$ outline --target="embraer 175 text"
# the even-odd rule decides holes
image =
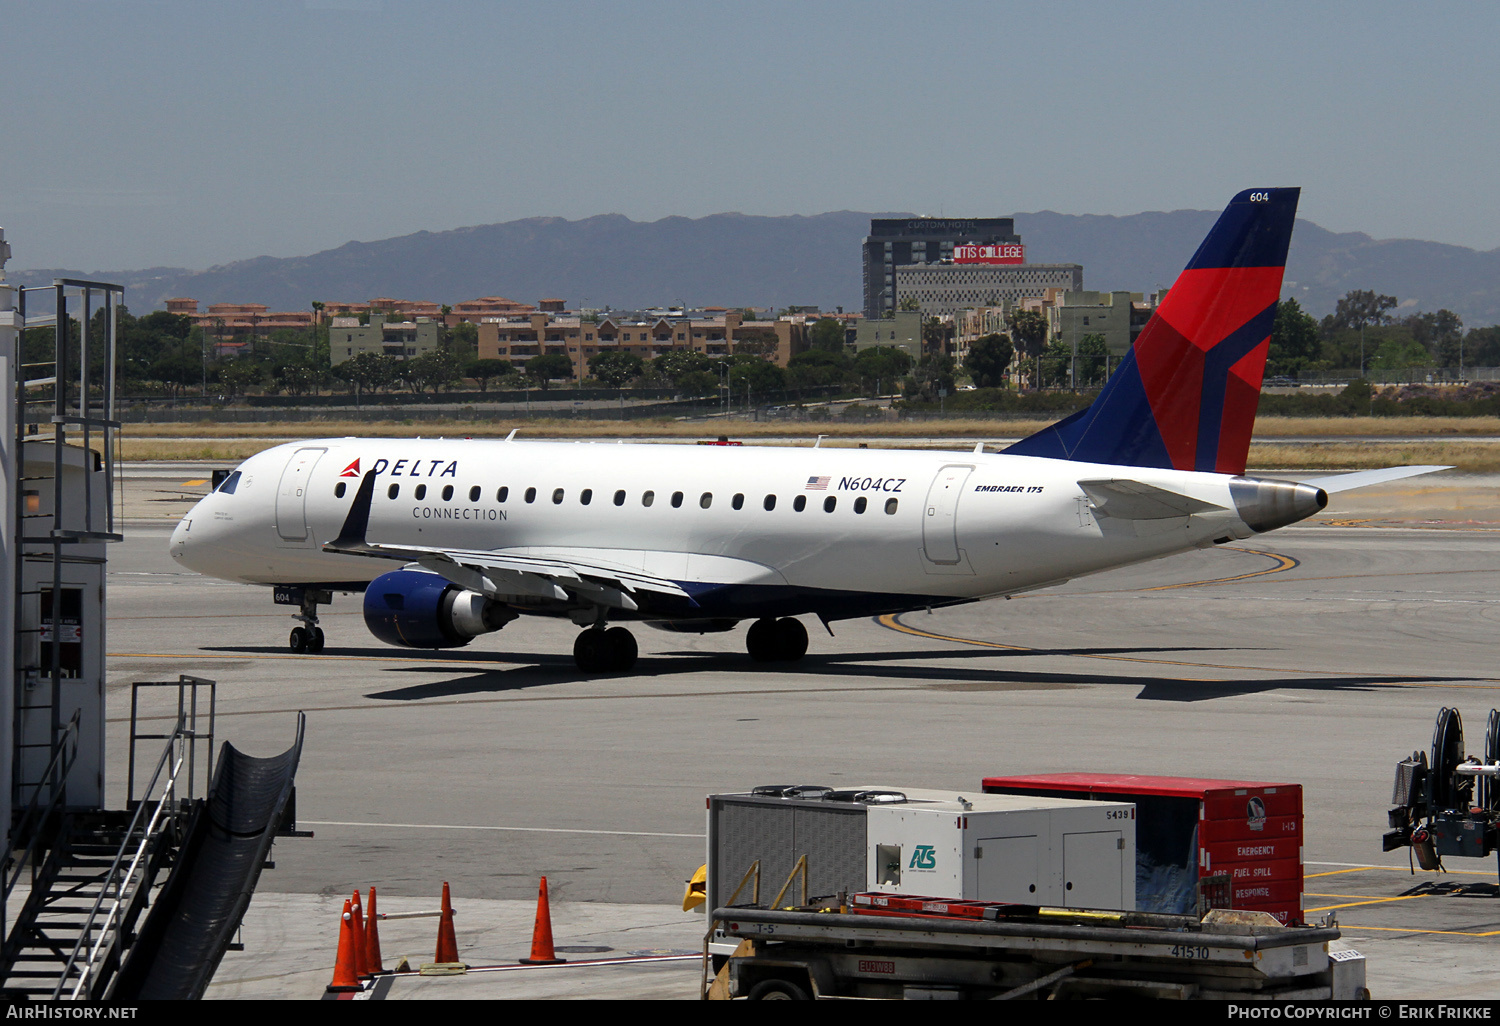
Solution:
[[[1246,476],[1244,471],[1299,192],[1298,188],[1243,191],[1231,202],[1092,405],[998,454],[845,449],[471,440],[325,439],[278,446],[248,459],[193,509],[171,536],[171,555],[184,566],[213,577],[275,587],[277,601],[301,605],[289,643],[295,652],[323,649],[316,609],[337,591],[364,593],[364,616],[371,633],[388,643],[417,648],[459,647],[526,614],[568,617],[581,628],[573,655],[585,672],[625,671],[636,661],[637,644],[622,620],[687,633],[726,631],[748,620],[747,647],[755,661],[798,660],[809,637],[798,615],[836,621],[1008,595],[1289,525],[1322,510],[1328,493],[1441,468],[1394,468],[1299,483]]]

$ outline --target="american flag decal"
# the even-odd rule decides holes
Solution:
[[[806,490],[826,490],[830,481],[830,476],[815,476],[809,478],[806,485]]]

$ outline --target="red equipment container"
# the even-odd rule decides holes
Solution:
[[[1232,908],[1267,911],[1284,923],[1302,921],[1302,785],[1228,780],[1080,773],[1052,774],[985,777],[984,792],[1130,802],[1137,806],[1137,908],[1142,911],[1191,914],[1197,912],[1200,884],[1212,877],[1229,876]]]

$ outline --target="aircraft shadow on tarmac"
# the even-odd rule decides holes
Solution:
[[[1060,690],[1114,685],[1139,689],[1135,698],[1148,701],[1197,702],[1282,690],[1323,692],[1362,691],[1413,684],[1438,684],[1468,681],[1463,677],[1316,674],[1257,678],[1206,679],[1186,676],[1204,669],[1191,665],[1180,666],[1180,676],[1132,672],[1124,667],[1115,672],[1068,672],[949,666],[935,667],[910,664],[927,659],[1005,659],[1039,655],[1105,658],[1112,655],[1149,661],[1152,655],[1170,653],[1179,657],[1224,650],[1145,647],[1002,651],[968,648],[850,654],[808,655],[795,664],[754,664],[743,653],[672,652],[642,656],[630,673],[609,675],[579,673],[570,656],[557,653],[431,653],[431,662],[455,669],[456,677],[365,693],[367,698],[385,701],[415,701],[513,692],[586,681],[618,681],[623,685],[636,678],[667,678],[707,672],[753,671],[743,683],[758,685],[788,678],[859,678],[884,682],[874,690],[889,690],[890,684],[958,691]],[[407,664],[381,671],[394,674],[429,674],[434,667],[420,665],[428,661],[414,653],[402,655]],[[327,649],[327,655],[389,655],[389,650]],[[514,666],[462,670],[453,663],[493,663],[501,660]],[[218,649],[240,653],[269,653],[280,649],[239,647]]]

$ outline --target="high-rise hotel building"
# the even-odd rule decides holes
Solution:
[[[863,243],[864,317],[869,318],[889,318],[897,303],[895,271],[898,266],[953,261],[955,248],[967,245],[988,246],[1020,243],[1020,237],[1014,233],[1014,218],[947,218],[912,217],[872,219],[870,233]]]

